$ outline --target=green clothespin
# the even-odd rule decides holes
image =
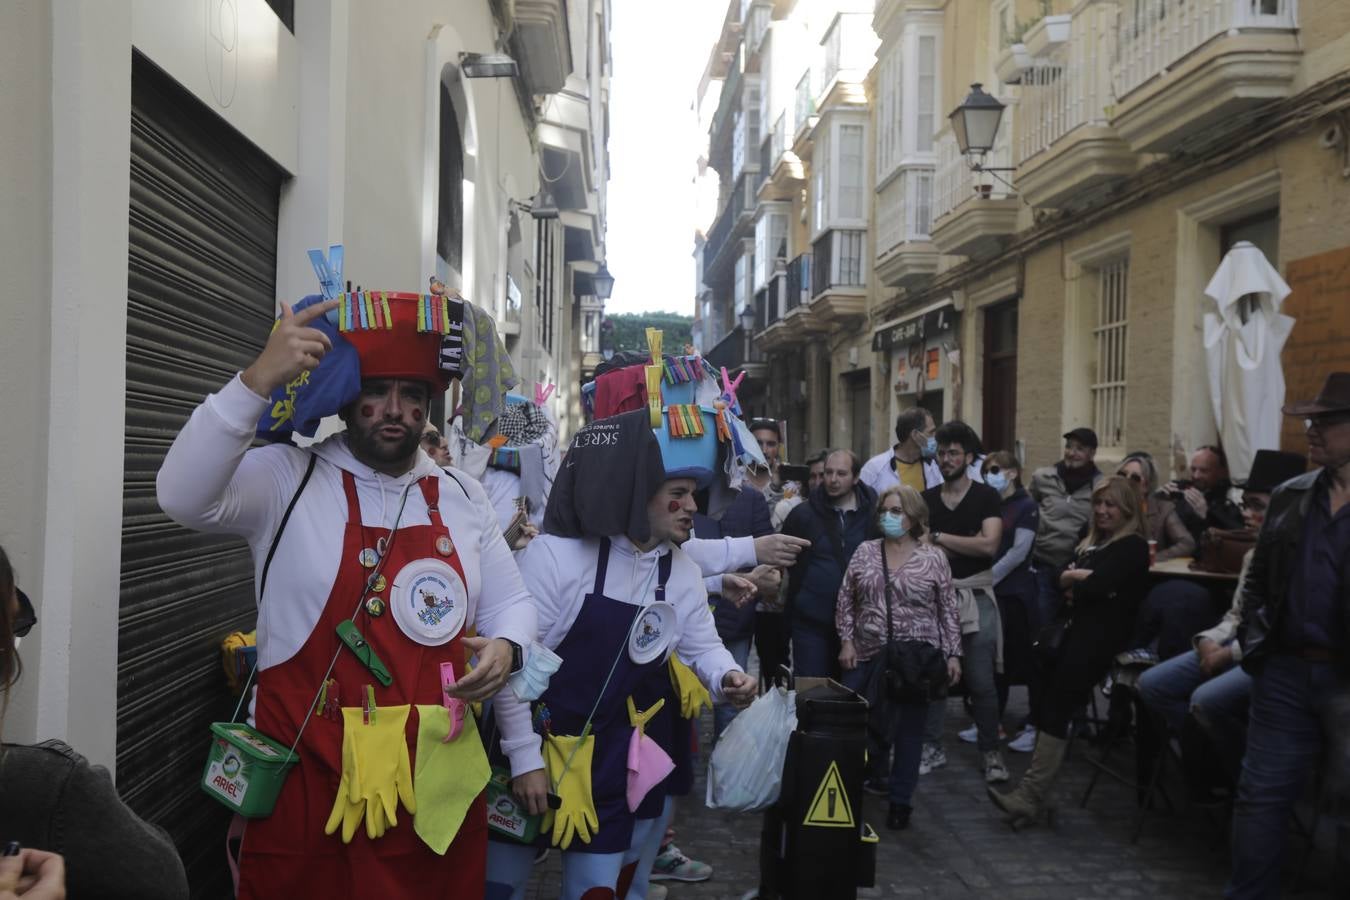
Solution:
[[[366,641],[352,620],[343,620],[336,628],[337,634],[342,642],[356,655],[358,659],[376,678],[385,687],[389,687],[393,682],[392,675],[373,649]]]

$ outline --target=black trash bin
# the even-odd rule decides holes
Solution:
[[[871,886],[875,869],[876,836],[862,821],[862,810],[868,707],[863,698],[832,680],[799,678],[796,699],[797,727],[789,739],[779,801],[765,812],[760,851],[761,873],[759,900],[855,900],[858,886]]]

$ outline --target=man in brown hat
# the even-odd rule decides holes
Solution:
[[[1324,717],[1346,686],[1346,665],[1350,660],[1350,461],[1350,372],[1331,373],[1315,400],[1284,407],[1284,414],[1305,419],[1311,464],[1320,468],[1284,483],[1274,491],[1244,585],[1243,667],[1253,676],[1249,737],[1234,812],[1232,874],[1224,896],[1230,898],[1278,897],[1288,815],[1328,743]]]

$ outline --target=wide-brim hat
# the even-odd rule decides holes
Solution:
[[[1265,449],[1256,452],[1247,481],[1238,484],[1243,490],[1261,493],[1271,493],[1279,484],[1303,474],[1307,468],[1307,458],[1297,453]]]
[[[1283,407],[1283,413],[1288,416],[1311,416],[1335,412],[1350,411],[1350,372],[1333,372],[1328,375],[1322,389],[1313,400],[1301,403],[1290,404]]]
[[[339,307],[335,312],[339,332],[358,352],[361,379],[403,379],[425,382],[434,390],[447,390],[452,374],[442,366],[442,343],[445,335],[463,326],[463,303],[447,295],[376,291],[338,294]]]

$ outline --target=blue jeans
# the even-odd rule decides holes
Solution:
[[[1323,662],[1310,662],[1292,655],[1277,653],[1267,658],[1253,679],[1247,749],[1242,768],[1233,818],[1232,871],[1224,898],[1272,898],[1280,895],[1281,870],[1290,813],[1322,752],[1326,740],[1321,718],[1339,688],[1334,664]]]
[[[714,705],[714,742],[718,739],[727,726],[737,714],[738,710],[728,702]],[[747,636],[743,638],[725,641],[724,644],[742,670],[746,670],[748,662],[752,636]]]
[[[795,618],[791,625],[792,667],[794,676],[819,677],[833,677],[838,669],[839,639],[832,625],[818,625]]]
[[[1037,600],[1033,607],[1029,607],[1027,611],[1033,642],[1043,627],[1053,621],[1056,613],[1063,602],[1063,592],[1058,583],[1061,568],[1038,562],[1033,565],[1038,589]]]
[[[864,775],[868,780],[886,778],[889,769],[890,747],[889,741],[882,738],[869,727],[867,738],[867,764]],[[847,688],[865,696],[867,683],[871,676],[872,668],[881,664],[885,651],[879,651],[871,660],[861,661],[851,670],[845,670],[841,672],[840,682]]]
[[[1194,651],[1188,651],[1150,668],[1139,678],[1138,689],[1145,704],[1161,714],[1174,735],[1181,734],[1186,714],[1190,711],[1219,747],[1244,747],[1252,678],[1238,665],[1210,679],[1199,667],[1199,657]]]
[[[900,704],[898,713],[896,727],[892,735],[893,757],[889,787],[889,802],[893,805],[912,806],[912,797],[919,778],[919,768],[922,752],[925,723],[928,712],[928,704]]]

